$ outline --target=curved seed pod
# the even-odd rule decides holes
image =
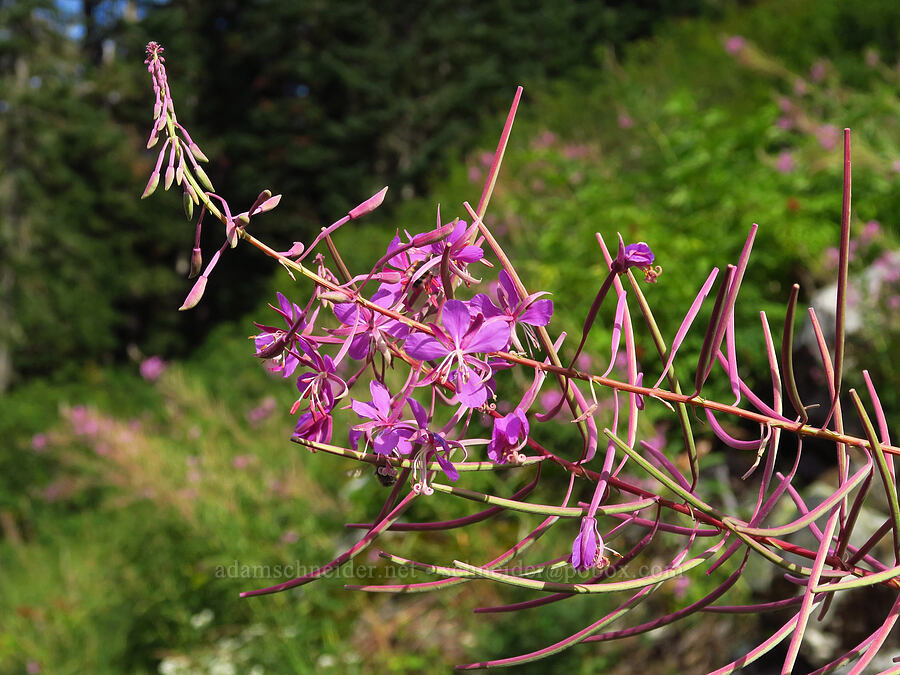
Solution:
[[[789,400],[797,413],[800,417],[803,424],[806,424],[809,418],[800,398],[795,379],[793,364],[793,342],[795,310],[800,286],[796,283],[792,286],[787,308],[784,326],[781,355],[784,373],[784,382]]]

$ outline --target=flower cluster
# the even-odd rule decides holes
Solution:
[[[147,61],[157,98],[151,142],[165,130],[173,177],[204,210],[225,225],[225,242],[189,294],[183,309],[195,305],[202,295],[208,273],[226,246],[247,242],[314,286],[305,305],[278,293],[274,325],[256,323],[255,354],[272,372],[295,380],[298,393],[290,414],[299,414],[291,440],[311,449],[374,465],[378,482],[391,489],[373,522],[349,524],[367,530],[356,543],[328,563],[304,575],[243,596],[274,593],[314,581],[359,555],[383,532],[449,530],[474,525],[505,511],[542,515],[544,520],[514,545],[480,566],[457,560],[447,567],[383,554],[392,561],[443,577],[430,582],[358,587],[362,590],[403,593],[431,590],[479,579],[550,593],[540,599],[480,609],[485,612],[511,611],[585,594],[626,595],[615,610],[570,637],[519,656],[465,666],[473,668],[524,664],[580,642],[612,640],[660,628],[701,610],[738,614],[786,608],[794,614],[776,634],[720,671],[733,672],[791,636],[781,672],[792,672],[811,614],[819,604],[824,616],[835,593],[876,586],[894,595],[892,611],[865,639],[822,671],[858,657],[856,672],[862,672],[878,652],[900,613],[900,510],[891,442],[884,412],[868,372],[864,376],[875,415],[874,425],[856,390],[849,390],[865,438],[846,434],[840,405],[848,299],[847,265],[850,257],[850,136],[844,130],[844,187],[833,360],[814,311],[810,315],[829,388],[825,422],[813,427],[794,378],[792,342],[799,285],[792,287],[784,329],[780,365],[765,313],[761,313],[773,388],[771,397],[757,396],[740,376],[735,339],[735,306],[758,228],[754,224],[737,261],[711,270],[670,344],[666,342],[632,270],[654,283],[662,273],[654,253],[644,241],[626,245],[620,234],[614,257],[598,232],[597,239],[606,267],[568,368],[559,354],[566,334],[551,339],[549,327],[554,307],[544,292],[530,293],[484,220],[521,93],[520,88],[488,171],[477,210],[464,202],[466,219],[458,218],[417,234],[397,232],[372,267],[353,275],[329,236],[341,226],[378,208],[386,195],[383,189],[323,230],[307,245],[299,241],[281,254],[246,232],[252,215],[272,209],[278,200],[265,190],[247,212],[233,217],[224,198],[198,188],[197,151],[175,119],[159,45],[150,43]],[[755,504],[734,516],[724,515],[717,494],[702,496],[701,459],[690,407],[703,409],[711,431],[724,445],[756,456],[747,477],[763,462]],[[703,598],[642,624],[613,631],[606,627],[670,581],[703,566],[708,576],[730,562],[733,572]],[[783,578],[798,591],[783,600],[749,605],[714,605],[739,579],[751,554],[789,571]],[[806,435],[834,442],[838,469],[832,493],[811,508],[792,485]],[[447,521],[399,522],[417,498],[437,493],[489,505],[479,512]],[[675,372],[675,357],[718,278],[719,282],[687,396]],[[608,369],[601,374],[578,371],[599,361],[581,355],[608,295],[615,296]],[[458,485],[467,472],[512,470],[535,473],[533,480],[509,495],[484,494]],[[677,462],[667,456],[665,438],[641,425],[644,405],[659,401],[676,414],[680,430]],[[508,564],[559,523],[572,543],[518,572]],[[866,540],[852,535],[869,490],[881,484],[886,521]],[[632,313],[635,305],[652,336],[662,367],[654,387],[644,386],[645,350],[639,351]],[[545,467],[566,473],[567,487],[563,497],[549,504],[525,500],[539,484]],[[710,400],[700,395],[717,362],[736,396],[733,405]],[[761,426],[758,440],[735,439],[715,415],[746,419]],[[787,475],[776,472],[775,460],[783,433],[797,435],[795,464]],[[566,418],[580,433],[580,443],[538,431],[538,424]],[[591,577],[576,583],[547,582],[536,576],[562,566]],[[619,582],[609,578],[639,557],[664,562]],[[749,64],[759,53],[741,37],[727,40],[727,50]],[[340,414],[350,418],[346,444],[331,445]],[[612,563],[606,545],[621,535],[629,548]],[[499,267],[493,288],[477,289],[484,275]],[[536,401],[559,401],[551,410],[532,410]],[[658,533],[680,537],[676,552]],[[315,249],[325,241],[335,265]],[[879,544],[889,552],[892,563],[879,560]],[[783,411],[782,387],[794,412]],[[539,396],[548,378],[557,389]],[[864,232],[870,240],[879,234],[875,225]],[[590,501],[576,501],[579,490],[588,492]],[[302,263],[316,251],[313,269]],[[608,377],[618,363],[621,380]],[[159,181],[160,158],[150,184]],[[800,512],[786,524],[782,513]],[[555,142],[549,131],[539,142]],[[47,440],[34,438],[37,451]]]

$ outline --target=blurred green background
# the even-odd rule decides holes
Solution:
[[[150,39],[163,43],[178,117],[211,160],[207,170],[219,193],[243,211],[264,187],[285,195],[274,214],[254,220],[254,234],[280,250],[313,234],[381,187],[391,185],[386,203],[367,221],[346,226],[335,238],[356,274],[370,268],[397,229],[430,229],[439,202],[446,222],[477,201],[516,84],[526,89],[488,219],[531,288],[553,292],[556,330],[576,332],[605,272],[593,234],[650,242],[665,273],[646,293],[669,340],[712,266],[735,261],[752,222],[761,225],[735,318],[742,376],[771,398],[758,313],[765,310],[779,341],[788,291],[799,280],[802,308],[815,303],[826,328],[840,217],[840,128],[854,129],[853,244],[848,386],[860,386],[859,369],[869,367],[892,422],[900,419],[900,378],[892,362],[900,334],[900,254],[897,243],[900,204],[900,5],[890,0],[849,4],[836,0],[631,2],[403,1],[0,1],[0,434],[0,673],[107,673],[419,672],[541,648],[587,625],[613,606],[585,597],[527,612],[477,617],[470,608],[520,597],[485,585],[467,584],[433,596],[383,597],[345,591],[342,585],[383,579],[389,569],[376,557],[362,556],[362,569],[276,596],[239,600],[238,592],[277,582],[226,573],[232,565],[317,565],[355,541],[343,523],[371,519],[386,494],[369,476],[335,457],[312,456],[288,442],[293,384],[265,376],[246,339],[278,289],[304,304],[309,292],[248,247],[226,252],[198,309],[179,314],[193,234],[175,193],[139,200],[156,155],[144,149],[154,103],[142,49]],[[771,633],[766,617],[700,617],[674,633],[578,647],[548,662],[571,672],[703,672]],[[412,537],[392,533],[378,546],[425,561],[488,560],[539,522],[508,516],[469,530]],[[712,447],[707,489],[727,503],[744,495],[726,471],[735,458]],[[667,588],[642,618],[700,598],[712,580]],[[823,382],[817,356],[802,351],[797,372],[806,402],[814,402]],[[476,509],[435,497],[411,513],[414,520],[456,517]],[[576,532],[562,531],[542,540],[543,560],[563,553]],[[587,350],[605,370],[609,336],[598,326]],[[509,494],[527,481],[511,472],[479,486]],[[680,451],[659,410],[647,415],[674,458]],[[703,337],[697,328],[682,348],[687,371]],[[220,229],[209,226],[202,240],[206,258],[222,239]],[[565,422],[540,432],[557,441],[572,434]],[[728,380],[716,371],[709,391],[725,395]],[[655,380],[661,366],[645,351],[645,372]],[[759,597],[760,590],[744,584],[735,597]],[[805,481],[829,468],[814,461]],[[804,653],[809,665],[825,663],[822,654]]]

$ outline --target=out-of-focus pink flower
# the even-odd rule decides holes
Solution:
[[[801,78],[797,78],[794,82],[793,88],[796,95],[801,96],[805,94],[807,90],[808,86],[805,80]]]
[[[494,154],[487,151],[485,151],[480,154],[479,159],[481,165],[485,167],[489,167],[493,162]]]
[[[470,182],[477,183],[481,181],[482,173],[481,169],[477,166],[471,165],[468,169],[468,178]]]
[[[881,231],[881,227],[879,222],[875,220],[871,220],[866,223],[860,235],[860,239],[865,243],[871,242],[875,237],[879,235]]]
[[[160,376],[165,370],[167,366],[160,356],[152,356],[142,361],[140,365],[140,373],[143,378],[149,381],[153,381],[159,378]]]
[[[566,159],[577,159],[585,157],[591,152],[589,146],[582,144],[572,144],[570,145],[566,145],[563,149],[563,154]]]
[[[900,173],[900,160],[894,160],[892,164],[892,170],[897,173]]]
[[[736,55],[744,49],[746,45],[746,40],[743,36],[735,35],[728,38],[725,43],[725,48],[728,53],[732,55]]]
[[[690,585],[690,579],[686,576],[680,576],[674,581],[673,594],[679,600],[685,596]]]
[[[618,117],[618,124],[619,128],[624,129],[631,129],[634,125],[634,121],[629,115],[625,113],[621,113]]]
[[[780,110],[784,113],[790,113],[793,109],[793,104],[789,98],[785,97],[780,97],[778,100],[778,105]]]
[[[26,670],[29,675],[35,675],[41,672],[41,667],[38,662],[33,660],[29,660],[26,665]]]
[[[829,268],[833,268],[836,267],[839,261],[839,257],[840,253],[837,247],[830,247],[825,250],[826,259],[826,263]]]
[[[268,396],[256,407],[250,410],[246,414],[246,418],[251,425],[257,425],[274,413],[277,407],[277,403],[275,398],[271,396]]]
[[[827,73],[827,61],[820,59],[813,64],[810,70],[810,78],[815,84],[823,81]]]
[[[296,543],[299,539],[299,533],[294,530],[286,530],[282,535],[280,539],[281,543],[287,544],[291,544]]]
[[[256,459],[255,455],[249,454],[243,454],[234,457],[232,461],[234,468],[238,469],[242,469],[246,468],[252,464]]]
[[[832,124],[826,124],[818,127],[815,133],[820,145],[827,150],[831,150],[836,147],[840,138],[840,133],[837,127]]]
[[[544,130],[541,134],[533,138],[531,144],[533,148],[537,149],[548,148],[556,141],[556,137],[554,133],[548,130]]]
[[[864,58],[867,65],[874,67],[878,65],[880,61],[880,55],[878,51],[874,48],[870,48],[865,51]]]
[[[779,129],[786,130],[790,130],[793,126],[793,121],[790,117],[782,116],[777,119],[776,125]]]
[[[776,169],[780,172],[786,174],[792,172],[795,168],[795,162],[791,152],[789,151],[782,151],[779,155],[776,161]]]
[[[32,438],[32,448],[36,453],[40,453],[44,451],[47,446],[49,441],[47,435],[43,433],[36,433]]]

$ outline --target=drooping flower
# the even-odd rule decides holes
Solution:
[[[293,434],[296,437],[312,441],[323,443],[329,443],[332,437],[333,425],[332,415],[328,414],[320,414],[312,409],[302,414],[299,418]]]
[[[340,303],[333,306],[334,314],[345,326],[332,332],[336,335],[345,335],[352,340],[348,353],[353,360],[365,360],[375,349],[389,359],[388,338],[405,339],[410,331],[406,325],[381,313],[353,303]],[[371,299],[374,304],[387,309],[391,308],[397,303],[398,294],[389,288],[381,287]]]
[[[360,438],[365,437],[367,444],[371,443],[375,453],[387,456],[395,453],[405,456],[412,452],[413,444],[420,433],[420,427],[427,424],[427,418],[421,404],[411,398],[401,399],[396,402],[392,401],[389,391],[385,385],[373,379],[370,383],[371,402],[352,400],[351,407],[361,419],[370,420],[351,427],[350,440],[353,448],[357,449]],[[416,424],[401,420],[403,407],[407,402],[416,419]]]
[[[459,478],[459,474],[451,460],[451,454],[455,448],[465,449],[459,441],[449,441],[442,433],[427,431],[420,437],[421,445],[415,457],[413,471],[417,482],[412,486],[415,491],[425,495],[433,494],[433,489],[428,483],[428,473],[427,464],[431,458],[435,459],[448,479],[455,482]]]
[[[306,326],[305,314],[298,305],[290,302],[282,293],[278,292],[277,297],[279,308],[269,305],[281,315],[287,325],[287,329],[255,324],[263,332],[253,338],[257,357],[269,360],[267,367],[271,372],[281,372],[283,377],[291,376],[299,363],[299,359],[292,347],[298,335]]]
[[[571,564],[577,571],[584,571],[603,565],[605,548],[597,526],[596,518],[586,515],[582,520],[579,535],[574,539],[571,557]]]
[[[478,408],[488,400],[488,385],[494,370],[485,360],[477,358],[475,354],[504,350],[510,341],[510,325],[502,318],[485,319],[482,313],[471,316],[467,304],[457,300],[448,300],[444,305],[442,312],[443,329],[435,324],[430,325],[434,333],[434,337],[418,332],[411,335],[406,341],[404,349],[411,357],[424,361],[442,359],[441,363],[420,384],[430,384],[435,381],[453,382],[458,400],[469,408]]]
[[[347,394],[347,384],[336,373],[336,369],[333,359],[327,354],[321,354],[310,342],[303,338],[297,338],[297,344],[301,349],[304,356],[300,363],[310,369],[301,374],[297,379],[297,385],[300,395],[290,413],[295,413],[301,402],[306,399],[310,401],[311,410],[317,414],[324,415],[330,414],[337,400]]]
[[[527,440],[530,428],[527,417],[520,408],[516,408],[510,413],[500,418],[495,418],[492,433],[492,437],[487,449],[487,454],[492,461],[501,464],[519,460],[518,452],[524,445]]]
[[[610,275],[623,274],[631,267],[638,267],[644,274],[645,282],[655,283],[662,272],[662,266],[652,266],[656,256],[645,242],[641,242],[625,245],[621,234],[618,234],[619,244],[616,257],[612,261],[610,265]]]

